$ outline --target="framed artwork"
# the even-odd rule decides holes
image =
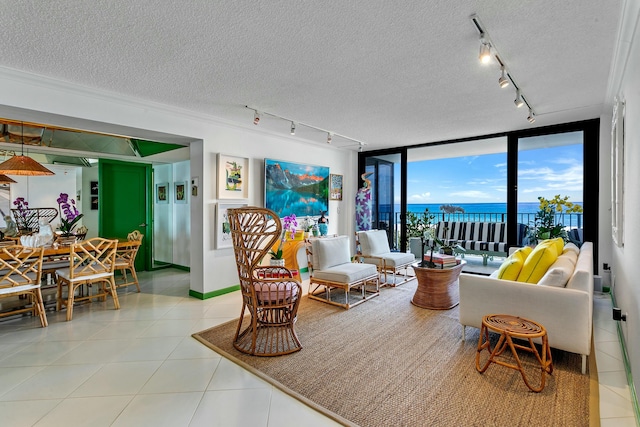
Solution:
[[[281,218],[294,213],[297,217],[318,216],[324,212],[328,212],[329,188],[329,167],[311,165],[271,159],[265,159],[265,207],[272,210]]]
[[[176,182],[174,183],[175,191],[174,190],[175,198],[175,203],[181,204],[187,203],[188,191],[188,189],[187,182],[182,181],[184,182]]]
[[[335,200],[342,201],[343,195],[343,175],[334,174],[330,174],[329,189],[329,196],[330,200]]]
[[[91,210],[98,210],[98,196],[91,196]]]
[[[217,162],[218,178],[218,199],[248,199],[248,194],[249,158],[231,156],[222,154],[218,154]]]
[[[229,209],[247,206],[247,204],[226,204],[218,203],[216,207],[217,210],[216,215],[216,249],[229,248],[233,247],[230,226],[227,215],[227,210]]]
[[[619,247],[624,247],[623,233],[624,219],[624,189],[625,125],[625,103],[617,98],[614,103],[612,122],[612,134],[611,138],[612,142],[611,165],[612,178],[611,197],[612,236],[615,244]]]
[[[158,183],[160,184],[156,184],[156,203],[161,204],[168,204],[169,202],[169,190],[168,183]]]
[[[98,195],[98,189],[99,189],[98,185],[98,181],[90,181],[90,194],[93,195]]]

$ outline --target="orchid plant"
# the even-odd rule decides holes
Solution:
[[[296,228],[298,224],[295,213],[290,215],[286,216],[282,219],[282,234],[278,248],[276,251],[272,250],[269,253],[273,259],[283,259],[283,245],[286,240],[286,237],[289,232],[293,236],[295,233]]]
[[[29,224],[36,214],[32,211],[30,211],[29,204],[24,197],[18,197],[13,203],[17,210],[18,211],[16,217],[17,226],[22,230],[27,231],[29,230]]]
[[[77,209],[73,198],[70,199],[68,193],[61,193],[57,201],[59,208],[61,220],[61,224],[59,228],[62,233],[62,235],[66,237],[71,236],[73,229],[77,224],[77,222],[84,216]]]

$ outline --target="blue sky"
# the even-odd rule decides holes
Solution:
[[[408,204],[435,203],[506,203],[506,153],[461,157],[408,163]],[[519,151],[519,170],[518,174],[519,202],[538,202],[537,197],[553,198],[554,195],[569,196],[571,202],[582,202],[582,181],[583,165],[582,144],[574,144],[542,149]],[[396,182],[396,203],[400,202],[399,182]]]

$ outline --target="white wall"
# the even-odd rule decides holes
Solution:
[[[173,223],[172,229],[173,239],[173,251],[172,256],[174,265],[189,267],[191,250],[190,240],[183,237],[191,235],[191,223],[189,202],[191,202],[190,185],[190,161],[175,163],[171,165],[173,173],[172,193]],[[175,183],[182,183],[186,184],[186,204],[175,203]]]
[[[640,178],[640,87],[640,33],[637,29],[640,15],[640,2],[626,1],[622,29],[618,43],[614,65],[612,95],[608,102],[613,104],[613,97],[617,96],[626,101],[624,172],[624,247],[611,246],[612,277],[615,298],[622,311],[627,313],[627,321],[621,324],[630,359],[632,373],[636,384],[640,381],[640,283],[638,279],[640,272],[640,228],[638,218],[640,211],[640,193],[637,189]],[[611,174],[609,170],[609,175],[603,177],[601,192],[610,186]],[[610,157],[604,152],[600,163],[609,161]],[[611,228],[608,226],[609,237],[611,241]]]
[[[153,260],[168,263],[173,263],[173,208],[170,202],[172,195],[171,191],[173,180],[172,165],[157,165],[153,167],[154,193],[154,213],[153,236]],[[157,198],[157,184],[167,185],[169,190],[167,203],[158,203]]]
[[[83,213],[82,224],[86,226],[88,230],[86,238],[98,237],[99,233],[99,219],[98,210],[91,210],[91,181],[98,181],[99,169],[97,165],[89,168],[81,168],[82,180],[81,202],[82,206],[81,213]]]
[[[158,140],[157,135],[149,136],[145,129],[184,137],[188,135],[192,142],[190,169],[187,176],[199,177],[199,196],[190,198],[190,203],[184,206],[190,213],[190,241],[191,290],[205,294],[237,285],[238,281],[233,254],[229,249],[216,250],[214,242],[216,193],[216,156],[218,152],[251,158],[250,185],[248,204],[263,205],[262,162],[265,157],[330,166],[331,172],[345,175],[343,202],[330,202],[330,233],[353,235],[354,204],[349,202],[354,199],[357,185],[356,179],[350,179],[356,169],[356,153],[328,146],[304,143],[289,135],[268,134],[252,125],[249,111],[246,124],[227,124],[215,118],[149,102],[141,102],[121,96],[71,85],[63,82],[0,68],[0,91],[3,95],[0,107],[0,115],[18,120],[33,121],[74,128],[94,129],[99,126],[99,131],[130,135],[137,138]]]

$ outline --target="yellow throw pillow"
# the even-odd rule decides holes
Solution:
[[[499,269],[496,277],[499,279],[510,280],[514,281],[517,279],[526,259],[532,251],[531,247],[526,246],[517,250],[508,257],[501,265]]]
[[[544,275],[550,266],[554,263],[558,256],[557,242],[554,241],[554,239],[544,241],[537,245],[526,259],[517,279],[518,282],[537,283]]]

